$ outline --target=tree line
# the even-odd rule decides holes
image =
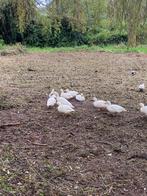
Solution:
[[[4,42],[9,44],[19,42],[30,45],[43,47],[48,46],[56,47],[63,46],[72,46],[85,44],[89,45],[100,44],[110,44],[127,43],[129,47],[135,47],[138,43],[147,43],[147,0],[48,0],[44,1],[38,0],[0,0],[0,36],[4,41]]]

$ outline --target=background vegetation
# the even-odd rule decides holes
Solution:
[[[106,45],[123,43],[127,43],[129,47],[135,47],[139,44],[147,44],[147,0],[51,0],[44,1],[40,0],[0,0],[0,35],[6,44],[9,44],[19,42],[26,45],[44,47],[58,47],[88,45],[88,46],[99,45]]]

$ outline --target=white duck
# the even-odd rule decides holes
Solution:
[[[127,111],[125,108],[119,105],[115,104],[111,104],[110,100],[109,102],[108,100],[106,103],[107,104],[106,109],[111,113],[119,113]]]
[[[59,96],[63,97],[68,100],[69,99],[73,98],[73,94],[72,96],[71,93],[67,92],[64,92],[63,89],[60,89],[61,93],[61,95]]]
[[[146,115],[147,115],[147,106],[146,106],[142,103],[139,104],[141,108],[140,107],[140,111]]]
[[[77,95],[80,94],[76,91],[67,89],[66,90],[65,89],[66,93],[70,94],[73,98]]]
[[[57,110],[58,108],[58,112],[65,114],[69,114],[73,112],[75,112],[75,110],[71,107],[69,105],[65,105],[60,102],[57,102],[58,106]]]
[[[106,108],[107,104],[107,102],[103,100],[98,100],[95,96],[93,99],[94,103],[93,101],[93,106],[97,108],[102,109]]]
[[[47,101],[47,107],[53,107],[56,103],[56,97],[57,96],[53,95],[49,97]]]
[[[82,93],[77,95],[75,96],[77,97],[75,97],[77,101],[83,102],[84,100],[85,102],[85,98],[83,94]]]
[[[53,94],[54,96],[57,92],[53,89],[52,90],[49,94],[49,97],[52,97]]]
[[[140,92],[143,92],[145,88],[145,87],[144,83],[143,83],[139,85],[138,88]]]
[[[57,92],[55,93],[58,104],[61,103],[61,104],[70,106],[71,108],[75,108],[74,107],[68,100],[63,97],[60,97],[58,93]]]

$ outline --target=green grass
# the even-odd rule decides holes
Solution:
[[[74,51],[72,52],[77,51],[91,51],[96,50],[96,47],[95,46],[91,47],[89,47],[85,45],[81,46],[69,47],[57,47],[59,48],[55,47],[56,48],[48,47],[41,48],[37,47],[28,47],[27,50],[31,52],[70,52]]]
[[[95,51],[113,52],[117,53],[134,52],[143,53],[147,54],[147,45],[140,45],[135,48],[126,48],[128,47],[124,44],[118,44],[120,45],[115,45],[97,46],[89,46],[85,45],[72,47],[54,47],[56,48],[48,47],[42,47],[44,48],[36,47],[26,47],[27,51],[30,52],[71,52],[86,51],[90,51],[88,52]],[[10,47],[9,45],[5,45],[1,39],[0,41],[0,50],[1,52],[6,49]],[[14,47],[16,46],[15,44]],[[13,47],[12,45],[11,47]]]
[[[46,47],[42,48],[36,47],[27,47],[27,51],[30,52],[68,52],[85,51],[98,51],[111,52],[120,53],[131,52],[146,53],[147,55],[147,45],[142,45],[138,46],[135,48],[127,48],[127,46],[123,44],[119,44],[121,45],[115,45],[99,46],[87,46],[87,45],[72,47],[64,47],[56,48]]]

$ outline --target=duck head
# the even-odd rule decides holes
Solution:
[[[67,92],[69,92],[69,89],[64,90]]]
[[[141,103],[139,104],[141,108],[145,106],[143,105],[145,104]]]
[[[92,101],[96,101],[99,100],[95,97],[93,97]]]
[[[111,105],[111,102],[110,101],[106,101],[106,105]]]

